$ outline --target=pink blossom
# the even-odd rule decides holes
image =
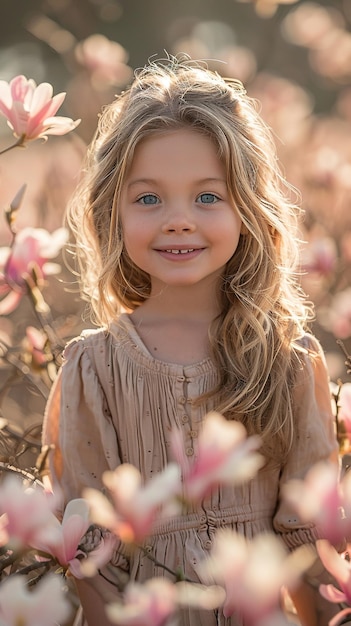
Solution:
[[[132,77],[132,70],[127,64],[127,55],[126,51],[118,42],[110,40],[102,34],[94,34],[78,44],[76,48],[76,56],[79,62],[89,70],[95,86],[114,85],[125,85]]]
[[[27,281],[34,269],[41,278],[56,273],[61,269],[58,264],[48,262],[48,260],[57,256],[68,237],[68,231],[64,228],[60,228],[50,234],[46,229],[26,227],[16,235],[11,248],[7,247],[0,248],[0,295],[6,296],[0,301],[0,315],[9,314],[15,309],[23,295],[27,292]]]
[[[129,464],[122,464],[114,472],[104,472],[102,481],[111,493],[113,504],[100,492],[94,489],[85,489],[82,496],[89,502],[91,509],[91,517],[96,523],[109,529],[124,542],[131,542],[140,543],[150,534],[155,518],[168,514],[167,505],[179,491],[180,485],[180,476],[178,467],[174,464],[170,464],[164,471],[151,480],[143,487],[140,473],[135,467]]]
[[[323,540],[319,540],[316,545],[319,556],[325,567],[332,575],[339,587],[339,589],[332,584],[321,584],[319,588],[321,595],[329,601],[340,604],[342,603],[351,604],[351,563],[344,558],[344,555],[340,555],[328,541]],[[330,626],[335,626],[340,623],[346,615],[351,613],[351,608],[347,608],[337,614],[329,623]]]
[[[9,476],[4,480],[0,486],[0,532],[1,540],[0,545],[4,545],[8,543],[13,547],[20,547],[28,545],[39,540],[42,535],[46,534],[49,525],[53,515],[52,510],[55,504],[54,498],[50,495],[38,489],[25,489],[20,481],[16,477]]]
[[[304,252],[302,260],[302,269],[308,272],[314,272],[324,276],[326,276],[333,272],[335,268],[337,259],[337,249],[335,241],[330,237],[323,237],[310,241]]]
[[[343,514],[344,532],[344,536],[348,542],[350,542],[351,536],[351,472],[347,471],[344,475],[340,483],[340,488],[342,499]]]
[[[339,480],[339,470],[336,465],[329,463],[318,463],[312,467],[306,475],[305,480],[292,480],[287,483],[283,491],[283,498],[294,510],[300,518],[303,523],[316,524],[323,538],[330,540],[334,545],[344,540],[345,534],[345,521],[343,513],[344,498],[342,489]]]
[[[264,462],[263,457],[256,452],[260,445],[260,439],[255,436],[247,438],[244,426],[239,422],[226,420],[223,416],[212,411],[206,417],[197,441],[196,456],[192,459],[186,455],[184,442],[180,431],[173,431],[172,448],[175,459],[181,467],[183,478],[184,496],[186,501],[199,502],[215,487],[220,484],[237,484],[251,479]]]
[[[313,558],[312,553],[307,547],[299,549],[292,553],[287,555],[279,539],[272,534],[262,534],[249,541],[243,536],[228,529],[217,531],[210,557],[200,564],[199,572],[204,580],[213,580],[224,587],[226,594],[223,611],[226,618],[238,613],[248,626],[258,625],[262,623],[270,623],[268,618],[276,615],[279,605],[281,586],[292,588],[297,584],[304,570],[310,566]]]
[[[28,326],[26,329],[26,337],[25,342],[27,350],[29,351],[32,357],[33,364],[39,367],[47,364],[48,360],[48,356],[45,351],[45,347],[47,343],[48,339],[47,335],[42,331],[32,326]]]
[[[89,553],[88,564],[84,559],[87,555],[78,547],[82,540],[90,525],[89,507],[86,501],[82,499],[71,500],[68,504],[67,503],[61,524],[55,516],[52,516],[50,527],[50,532],[40,540],[31,543],[32,547],[47,553],[56,558],[62,567],[69,568],[71,573],[77,578],[82,578],[88,575],[94,575],[99,566],[105,564],[110,560],[114,543],[111,538],[106,540],[102,539],[100,544],[96,549]]]
[[[38,85],[32,80],[20,74],[8,83],[0,79],[0,112],[7,120],[8,124],[16,137],[23,138],[23,142],[34,140],[41,137],[45,138],[49,135],[63,135],[73,130],[79,124],[80,120],[75,121],[67,117],[54,117],[66,97],[64,92],[53,97],[53,87],[48,83],[42,83]]]
[[[50,573],[40,582],[35,587],[32,591],[28,591],[26,578],[21,576],[11,576],[0,585],[0,626],[53,626],[66,621],[70,613],[70,606],[64,594],[62,586],[62,579]]]
[[[340,291],[334,296],[329,309],[327,312],[327,317],[326,322],[328,327],[335,336],[341,339],[347,339],[351,334],[351,286],[341,291]]]
[[[224,598],[223,590],[216,586],[208,587],[182,582],[175,584],[164,578],[155,578],[148,580],[145,584],[129,583],[124,594],[124,603],[114,603],[106,606],[106,610],[109,620],[114,623],[123,626],[165,626],[169,618],[173,616],[179,606],[196,606],[208,610],[216,608],[223,602]]]

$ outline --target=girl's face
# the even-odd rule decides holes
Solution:
[[[121,203],[121,221],[125,247],[132,261],[151,276],[151,293],[157,293],[164,285],[175,286],[193,286],[208,279],[212,281],[223,273],[224,266],[236,250],[240,235],[241,221],[237,211],[230,203],[224,166],[218,157],[216,147],[208,137],[190,129],[181,129],[174,131],[169,131],[146,138],[137,146],[132,165],[122,190]]]

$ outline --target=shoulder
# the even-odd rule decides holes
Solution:
[[[89,358],[94,358],[100,354],[99,360],[114,348],[119,346],[126,341],[126,333],[122,323],[116,322],[109,327],[93,328],[84,329],[79,335],[71,339],[66,345],[63,354],[63,362],[67,361],[73,358],[79,358],[85,355]]]
[[[323,354],[323,350],[321,345],[318,339],[311,333],[305,333],[302,337],[297,340],[294,345],[295,348],[299,353],[311,356],[311,357],[316,356]]]
[[[63,354],[63,359],[65,360],[70,358],[74,355],[96,347],[106,342],[108,330],[100,328],[98,329],[86,329],[82,331],[79,335],[71,339],[66,345]]]
[[[318,339],[312,334],[308,333],[296,342],[296,354],[298,359],[297,376],[295,382],[295,389],[300,387],[300,393],[304,393],[308,397],[308,388],[313,394],[322,395],[324,400],[324,405],[330,409],[331,403],[331,396],[329,374],[323,349]]]

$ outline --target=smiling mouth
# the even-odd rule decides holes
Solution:
[[[181,249],[183,250],[177,249],[166,249],[165,252],[173,254],[186,254],[192,252],[194,252],[195,249],[191,248],[192,249]]]

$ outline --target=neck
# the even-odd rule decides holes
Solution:
[[[219,314],[220,310],[216,287],[207,283],[203,285],[177,287],[166,285],[158,286],[154,286],[150,297],[134,312],[133,317],[141,317],[146,318],[149,316],[156,320],[161,319],[165,321],[178,319],[184,321],[195,321],[209,323]]]

